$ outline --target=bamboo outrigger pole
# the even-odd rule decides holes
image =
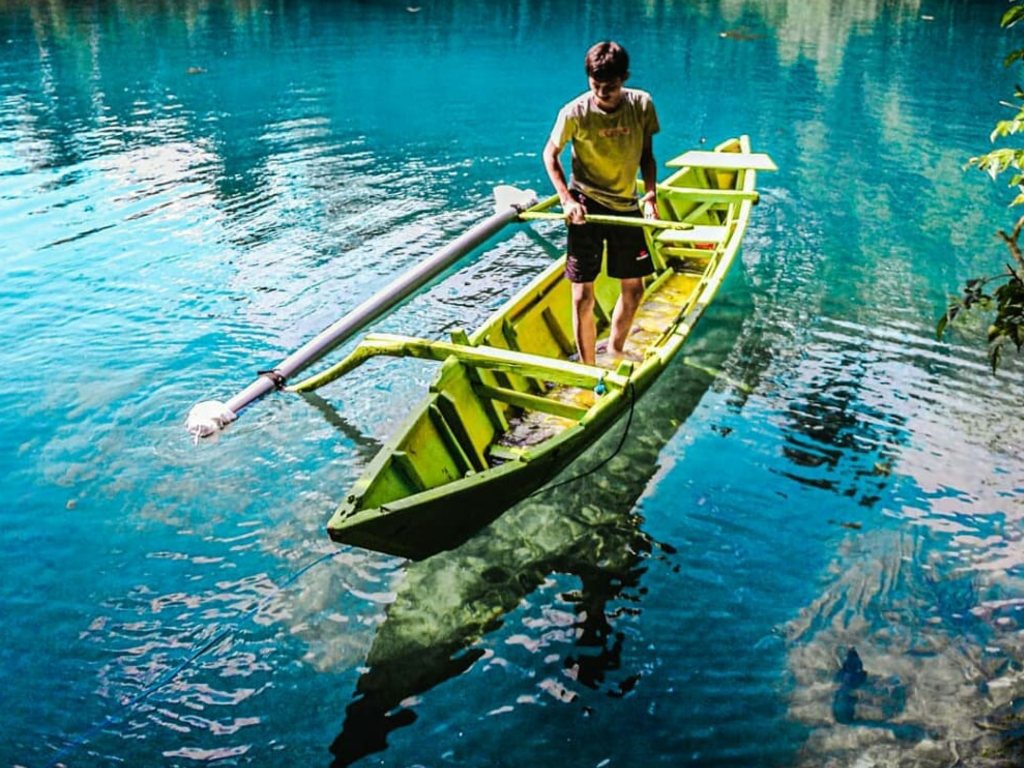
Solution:
[[[260,372],[258,378],[225,403],[217,400],[207,400],[194,405],[187,416],[186,428],[197,439],[212,435],[236,419],[241,410],[271,391],[283,388],[290,378],[313,363],[406,298],[453,263],[480,245],[518,217],[524,209],[536,203],[536,194],[531,190],[523,191],[508,187],[500,187],[495,190],[496,212],[471,228],[430,258],[411,269],[338,320],[270,370]]]

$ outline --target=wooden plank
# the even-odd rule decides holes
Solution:
[[[695,225],[691,230],[683,231],[663,231],[657,235],[657,241],[665,245],[699,242],[720,243],[725,239],[727,232],[727,227],[710,225]]]
[[[578,421],[587,413],[588,409],[567,403],[521,392],[514,390],[483,385],[478,388],[478,394],[528,410],[546,413]]]
[[[462,468],[463,473],[473,471],[475,467],[454,433],[450,425],[436,402],[428,405],[428,411],[432,422],[445,443],[449,453]]]
[[[717,203],[728,203],[749,200],[757,202],[759,198],[759,193],[755,191],[728,189],[708,189],[692,187],[661,187],[660,191],[671,200]]]
[[[597,224],[605,224],[654,229],[685,229],[690,225],[685,222],[661,219],[650,219],[632,216],[592,214],[585,217],[587,222]],[[564,220],[564,215],[552,213],[537,213],[525,212],[518,215],[518,219],[522,221],[547,220]]]
[[[550,307],[545,307],[542,311],[541,315],[547,328],[564,355],[568,356],[575,352],[575,342],[567,337],[563,331],[554,313]]]
[[[409,485],[420,491],[427,489],[427,485],[422,478],[411,458],[403,451],[396,451],[391,454],[391,462],[397,471],[404,475]]]
[[[777,166],[767,154],[759,153],[719,152],[696,150],[691,150],[669,161],[666,165],[670,167],[699,167],[726,170],[739,170],[743,169],[767,171],[777,171]]]
[[[361,344],[366,358],[383,355],[442,361],[453,355],[466,365],[504,371],[571,386],[593,387],[602,379],[608,387],[623,390],[627,384],[627,378],[598,367],[571,361],[544,357],[528,353],[483,346],[464,346],[442,341],[436,341],[390,334],[373,333],[367,335]]]
[[[505,432],[509,426],[503,410],[497,407],[491,399],[481,398],[480,402],[495,428],[496,432],[501,433]],[[469,337],[462,329],[452,331],[450,335],[453,343],[465,346],[470,346]],[[474,368],[465,368],[466,375],[473,385],[486,384],[481,375],[481,370]],[[494,372],[489,372],[492,379],[500,384],[508,382],[508,376]],[[489,343],[489,336],[485,339],[485,343]]]
[[[447,392],[441,392],[435,402],[450,431],[473,465],[474,470],[480,471],[487,468],[486,458],[474,442],[464,419],[460,414],[453,396]],[[484,402],[491,402],[485,398]]]
[[[704,218],[711,218],[709,212],[714,204],[710,202],[703,202],[698,205],[691,211],[685,215],[685,220],[694,221]],[[716,216],[714,220],[718,220]]]
[[[714,249],[692,248],[673,246],[666,246],[661,250],[666,257],[682,258],[689,262],[696,261],[700,263],[696,266],[703,268],[714,253]]]
[[[515,447],[496,444],[490,447],[488,451],[489,458],[505,462],[510,461],[522,460],[525,452],[524,448]]]

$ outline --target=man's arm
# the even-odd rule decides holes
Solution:
[[[550,139],[543,150],[543,160],[550,180],[560,200],[567,223],[575,224],[583,224],[585,219],[585,208],[571,196],[567,185],[564,170],[560,158],[560,152],[557,146]]]
[[[653,137],[650,133],[645,136],[640,162],[640,171],[644,186],[645,193],[641,199],[642,210],[646,218],[659,218],[659,214],[656,199],[657,169],[656,161],[653,152]]]

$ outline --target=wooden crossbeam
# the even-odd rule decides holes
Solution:
[[[714,169],[719,170],[738,170],[742,169],[766,171],[777,171],[777,166],[767,154],[761,153],[720,152],[696,150],[691,150],[667,162],[666,166],[675,168],[688,166]]]
[[[717,244],[725,239],[728,227],[711,225],[694,225],[692,229],[683,231],[667,230],[660,232],[656,237],[658,242],[666,244],[676,244],[700,242],[704,242]]]
[[[475,389],[479,395],[528,410],[546,413],[578,421],[587,413],[587,409],[573,404],[504,388],[481,385]]]
[[[623,390],[628,383],[628,376],[586,364],[486,346],[473,346],[387,334],[368,334],[363,341],[344,359],[327,370],[289,387],[289,391],[305,392],[314,390],[334,380],[372,358],[379,356],[410,357],[441,362],[453,356],[465,365],[516,374],[572,386],[593,387],[602,381],[610,388]]]
[[[593,214],[585,216],[587,223],[606,224],[653,229],[687,229],[692,225],[687,222],[616,215]],[[543,220],[564,221],[564,214],[524,211],[517,216],[520,221],[530,221]]]
[[[664,186],[658,189],[668,198],[672,200],[717,203],[729,203],[748,200],[757,202],[759,198],[758,192],[751,190],[716,189]]]

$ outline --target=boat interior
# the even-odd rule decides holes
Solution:
[[[377,507],[517,459],[529,460],[531,449],[579,423],[595,405],[608,381],[586,381],[547,367],[511,366],[484,363],[456,352],[446,357],[424,403],[396,433],[395,443],[385,447],[366,474],[367,484],[356,491],[361,509]],[[595,284],[599,348],[597,367],[625,377],[657,349],[699,299],[704,283],[727,247],[744,201],[756,202],[752,171],[763,156],[744,153],[739,140],[714,152],[689,152],[668,163],[676,169],[657,189],[660,217],[680,226],[644,229],[656,269],[645,283],[645,291],[621,360],[601,350],[601,340],[606,339],[618,291],[618,281],[602,275]],[[470,336],[457,331],[451,340],[462,349],[483,347],[522,353],[551,361],[573,362],[575,355],[569,284],[558,261]],[[540,213],[558,201],[551,200],[530,210]]]

